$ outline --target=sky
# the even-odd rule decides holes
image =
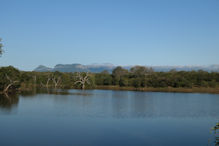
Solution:
[[[83,64],[102,63],[111,63],[117,65],[147,65],[151,66],[174,65],[204,65],[219,64],[219,0],[0,0],[0,37],[4,46],[4,53],[0,58],[0,66],[5,66],[12,65],[22,70],[31,71],[39,65],[44,65],[49,67],[53,67],[57,64],[66,64],[79,63]]]

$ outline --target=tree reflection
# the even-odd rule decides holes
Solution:
[[[23,97],[35,97],[36,95],[43,94],[58,95],[75,95],[88,96],[93,95],[90,92],[78,90],[74,90],[77,92],[68,92],[71,90],[66,89],[62,89],[46,88],[35,88],[35,89],[27,91],[24,91],[20,92],[20,95]]]
[[[21,97],[33,97],[38,94],[48,94],[63,95],[69,95],[69,94],[68,90],[62,89],[43,88],[35,88],[32,90],[27,91],[23,91],[19,94],[23,96]]]
[[[8,110],[10,110],[15,106],[18,104],[19,100],[18,95],[16,94],[3,94],[5,95],[0,95],[0,108]]]
[[[120,118],[127,118],[129,115],[130,101],[128,97],[129,96],[128,92],[115,91],[113,92],[112,93],[112,99],[111,97],[112,101],[111,100],[112,107],[113,117]]]

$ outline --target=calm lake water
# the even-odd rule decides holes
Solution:
[[[216,137],[210,130],[219,120],[219,95],[215,94],[179,93],[146,92],[124,91],[98,90],[88,90],[84,91],[78,90],[68,90],[69,94],[62,92],[58,94],[38,93],[21,94],[8,97],[0,96],[0,146],[16,145],[21,146],[46,145],[53,146],[58,145],[62,146],[67,145],[84,146],[88,145],[101,146],[107,145],[112,146],[118,145],[123,146],[131,145],[132,146],[202,146],[214,145]]]

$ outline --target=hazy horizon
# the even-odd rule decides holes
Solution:
[[[219,38],[219,21],[218,17],[219,11],[219,0],[177,0],[152,0],[143,1],[123,0],[102,1],[98,0],[90,1],[86,0],[78,1],[71,1],[65,0],[61,1],[43,0],[33,1],[25,0],[15,1],[1,0],[0,16],[2,20],[0,24],[0,37],[4,46],[4,52],[0,60],[0,66],[6,66],[11,65],[22,70],[31,71],[39,65],[44,65],[49,67],[53,67],[57,64],[65,64],[78,63],[82,64],[103,63],[108,62],[117,65],[136,65],[159,66],[190,66],[219,64],[219,46],[218,42]]]
[[[59,63],[55,64],[52,66],[47,65],[43,64],[40,64],[34,67],[29,69],[23,69],[18,67],[20,66],[16,66],[12,64],[4,65],[7,66],[13,66],[18,69],[22,71],[32,71],[38,67],[40,66],[44,66],[50,68],[54,68],[55,66],[60,64],[63,65],[79,64],[87,66],[90,65],[101,65],[110,64],[116,67],[116,66],[120,66],[124,67],[129,66],[139,66],[154,67],[202,67],[200,66],[204,67],[208,66],[217,65],[219,66],[219,62],[218,64],[206,64],[204,65],[200,64],[184,65],[155,65],[139,64],[120,64],[104,63],[92,63],[84,64],[76,62],[74,63]],[[0,66],[0,67],[4,67],[5,66]]]
[[[94,63],[88,64],[74,63],[70,63],[64,64],[61,63],[57,64],[53,66],[48,66],[41,64],[37,66],[33,69],[32,70],[28,70],[26,71],[31,71],[36,69],[37,68],[41,66],[47,67],[52,69],[56,67],[58,65],[67,65],[78,64],[86,66],[111,66],[115,67],[119,66],[126,67],[141,66],[150,67],[162,67],[160,68],[165,67],[163,68],[168,67],[173,67],[174,69],[174,67],[178,68],[176,67],[180,68],[181,67],[183,68],[192,67],[190,68],[195,67],[208,67],[213,66],[215,65],[219,67],[219,64],[215,64],[203,65],[143,65],[139,64],[129,65],[121,65],[109,63]]]

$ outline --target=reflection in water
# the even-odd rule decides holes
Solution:
[[[145,117],[145,113],[150,110],[153,112],[153,106],[150,105],[153,105],[153,100],[148,100],[148,96],[146,95],[143,99],[140,93],[136,92],[135,97],[137,98],[131,98],[131,108],[132,106],[131,113],[132,117]],[[152,115],[147,115],[150,116]]]
[[[0,115],[0,129],[6,133],[0,132],[0,137],[7,137],[0,140],[0,145],[9,145],[14,142],[14,145],[25,145],[35,144],[38,142],[48,142],[48,145],[84,145],[91,143],[94,145],[115,145],[121,142],[120,145],[171,145],[184,146],[207,145],[209,136],[209,128],[219,117],[219,95],[207,94],[163,93],[144,92],[122,91],[98,90],[60,90],[40,91],[37,90],[32,92],[25,92],[20,94],[19,99],[18,96],[0,97],[0,113],[6,113],[6,115]],[[213,144],[218,145],[218,135],[216,135],[209,140]],[[11,109],[16,109],[16,114],[12,114]],[[218,130],[218,125],[214,128]],[[63,144],[64,141],[68,143]],[[9,113],[5,109],[10,111]]]
[[[174,93],[161,93],[143,92],[121,91],[92,90],[50,90],[48,95],[48,91],[42,90],[38,90],[33,92],[25,92],[21,93],[21,97],[29,99],[33,97],[36,102],[40,99],[41,104],[42,103],[51,105],[51,102],[55,107],[59,108],[59,112],[63,111],[64,113],[66,109],[73,111],[69,113],[76,115],[84,116],[101,117],[128,118],[142,118],[167,117],[184,118],[191,117],[189,118],[210,117],[219,118],[219,96],[211,94],[196,94]],[[0,100],[0,106],[9,108],[13,106],[13,104],[17,104],[19,99],[16,94],[16,97],[10,98],[2,97]],[[28,102],[29,106],[35,102]],[[21,100],[24,102],[21,102],[25,104],[25,100]]]
[[[56,89],[42,88],[34,88],[31,90],[27,91],[23,91],[20,93],[23,97],[28,96],[28,97],[31,96],[35,96],[37,94],[52,94],[63,95],[67,95],[69,94],[68,90],[60,89]]]
[[[7,111],[11,111],[13,108],[17,106],[19,100],[18,95],[14,94],[16,95],[13,95],[9,94],[11,95],[5,94],[6,95],[2,94],[4,95],[0,95],[0,109],[3,109]]]
[[[219,111],[219,96],[210,94],[195,94],[173,93],[157,93],[135,92],[131,92],[113,91],[112,95],[112,99],[110,104],[112,104],[113,115],[118,118],[127,117],[133,118],[156,117],[178,117],[185,118],[189,117],[193,118],[206,117],[210,117],[219,118],[219,113],[216,111]]]
[[[112,104],[112,107],[113,117],[119,118],[123,118],[127,117],[127,113],[129,113],[129,99],[128,92],[124,92],[126,93],[118,91],[116,92],[112,92],[112,96],[111,97],[112,99],[110,104]]]
[[[90,90],[82,94],[74,94],[79,92],[81,92],[77,90],[72,90],[69,95],[64,96],[60,95],[54,95],[53,98],[47,97],[45,98],[53,99],[57,107],[62,107],[61,110],[68,107],[71,109],[73,114],[78,114],[81,116],[103,117],[126,118],[150,118],[163,117],[186,118],[191,118],[210,117],[219,118],[219,113],[216,111],[219,111],[219,100],[218,95],[206,94],[193,94],[171,93],[149,93],[143,92],[105,91],[95,91]]]
[[[69,92],[69,90],[65,89],[58,89],[42,88],[34,88],[33,90],[27,91],[23,91],[19,94],[23,96],[23,97],[28,96],[28,97],[31,96],[35,96],[37,94],[45,94],[60,95],[77,95],[88,96],[92,94],[85,92],[87,91],[79,90],[79,92]]]

